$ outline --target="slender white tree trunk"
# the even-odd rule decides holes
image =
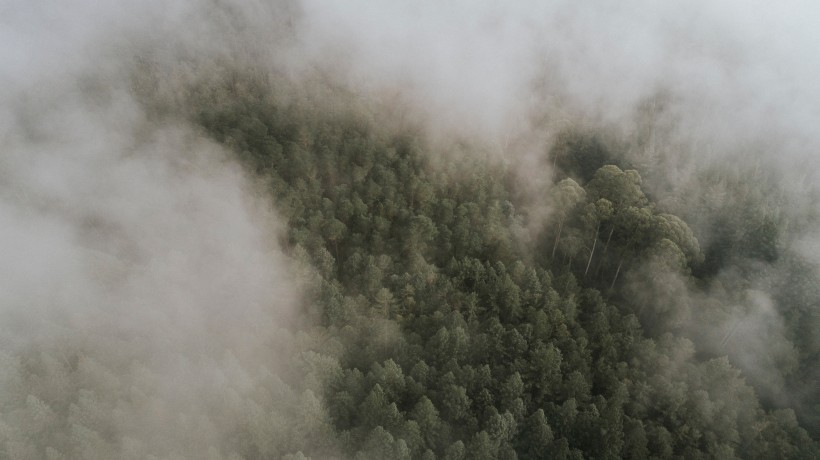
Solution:
[[[615,275],[611,284],[610,289],[613,289],[619,273],[622,265],[623,259],[621,259],[617,268]]]
[[[614,226],[612,226],[610,231],[601,257],[598,265],[597,265],[595,274],[598,275],[601,273],[601,270],[606,260],[606,255],[608,251],[608,245],[610,244],[611,238],[614,232]]]
[[[598,238],[598,235],[600,227],[600,222],[597,229],[596,227],[596,231],[594,239],[593,244],[588,261],[584,274],[585,278],[588,272],[592,261],[596,246]]]
[[[564,221],[564,219],[560,219],[562,220],[559,223],[559,227],[557,236],[554,245],[551,256],[551,260],[552,258],[554,261],[555,254],[557,247],[558,243],[559,243],[563,225]]]

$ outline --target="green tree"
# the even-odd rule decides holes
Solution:
[[[592,232],[592,244],[587,264],[584,273],[584,278],[588,274],[594,255],[602,224],[608,221],[612,216],[614,211],[612,203],[608,200],[604,198],[600,198],[595,202],[587,205],[584,210],[584,213],[582,218],[590,229],[594,228],[594,232]]]
[[[435,449],[440,438],[441,432],[441,422],[438,411],[430,399],[423,395],[414,407],[409,416],[413,420],[415,420],[419,425],[425,448]]]
[[[381,386],[377,383],[372,389],[368,395],[359,406],[359,423],[365,427],[375,427],[380,426],[386,429],[391,430],[400,426],[402,419],[395,402],[390,402]]]
[[[573,180],[568,178],[563,180],[554,186],[550,192],[551,201],[554,205],[558,223],[558,227],[556,236],[552,251],[551,257],[553,260],[560,241],[563,229],[565,223],[575,210],[577,206],[585,200],[586,196],[586,192],[578,183]]]
[[[517,450],[521,459],[536,459],[549,458],[551,451],[551,447],[554,437],[552,430],[542,409],[539,409],[527,418],[517,442]]]
[[[336,219],[331,219],[324,225],[323,230],[324,238],[333,244],[335,258],[338,260],[339,258],[338,242],[344,237],[347,229],[344,223]]]

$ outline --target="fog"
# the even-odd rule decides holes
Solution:
[[[283,75],[296,85],[317,76],[379,106],[394,104],[409,124],[421,124],[443,153],[456,137],[495,155],[519,173],[533,193],[542,193],[553,176],[547,154],[558,132],[570,128],[599,130],[622,144],[624,160],[645,167],[646,186],[666,211],[693,215],[695,198],[681,201],[681,193],[698,193],[695,173],[716,164],[739,162],[775,172],[796,217],[818,212],[817,203],[804,198],[817,178],[820,116],[820,31],[816,26],[820,11],[814,2],[710,1],[626,1],[617,3],[462,1],[432,2],[175,0],[108,3],[0,0],[0,366],[0,440],[15,448],[19,458],[36,458],[42,445],[106,459],[112,455],[216,457],[234,454],[231,436],[254,410],[277,414],[319,404],[310,394],[289,389],[286,363],[296,351],[288,344],[303,301],[295,267],[280,245],[282,225],[273,204],[225,149],[208,140],[186,120],[183,93],[188,88],[227,69]],[[753,279],[747,290],[733,295],[689,285],[669,273],[682,307],[676,327],[691,327],[710,351],[736,356],[736,363],[773,388],[782,383],[779,373],[794,356],[763,276]],[[687,310],[694,304],[739,302],[732,317],[710,320],[708,328]],[[811,262],[817,265],[818,228],[785,235]],[[50,396],[64,412],[29,421],[31,406]],[[157,87],[138,85],[142,63],[162,79]],[[692,224],[703,248],[710,239],[708,216]],[[38,368],[38,382],[22,382],[20,368]],[[653,300],[670,297],[663,285],[650,287]],[[285,442],[284,429],[270,435],[269,445]],[[91,387],[108,389],[106,394],[83,393]],[[110,445],[111,431],[127,441]]]
[[[399,91],[435,121],[432,125],[488,136],[490,141],[560,126],[562,122],[594,122],[605,126],[613,123],[628,136],[635,127],[635,111],[648,100],[664,94],[668,101],[662,115],[676,120],[671,141],[684,137],[693,148],[710,148],[698,155],[718,155],[765,141],[767,147],[778,141],[778,151],[797,155],[818,142],[811,130],[819,115],[814,103],[820,96],[815,84],[820,58],[812,48],[818,34],[810,19],[818,14],[811,2],[791,2],[776,6],[763,2],[669,2],[631,1],[602,5],[582,5],[566,1],[505,3],[501,2],[396,2],[375,7],[371,2],[305,2],[299,29],[301,40],[294,54],[316,66],[332,66],[351,85],[364,91]]]
[[[407,118],[422,123],[430,137],[443,140],[436,152],[444,153],[455,136],[468,142],[478,151],[489,151],[504,159],[541,202],[551,176],[547,154],[557,134],[570,128],[596,133],[626,146],[621,152],[631,165],[640,166],[646,188],[672,212],[683,213],[680,195],[692,192],[696,174],[718,162],[785,171],[778,184],[799,199],[813,183],[817,173],[816,151],[820,144],[815,128],[820,120],[818,80],[820,56],[812,47],[820,38],[812,20],[820,13],[812,2],[798,1],[775,5],[764,2],[654,2],[637,0],[599,5],[562,1],[536,2],[393,2],[387,6],[365,2],[305,2],[295,26],[297,41],[285,52],[287,65],[296,75],[319,68],[359,95],[401,103]],[[699,238],[708,238],[706,228],[700,228]]]
[[[299,446],[276,436],[291,436],[291,429],[310,430],[298,420],[319,404],[308,385],[291,389],[286,369],[296,350],[292,326],[297,323],[303,295],[292,264],[278,243],[282,229],[270,201],[228,151],[206,139],[179,116],[158,116],[147,102],[163,96],[135,86],[138,59],[149,60],[157,72],[169,73],[183,54],[198,63],[213,60],[235,45],[219,41],[220,8],[206,4],[151,2],[99,5],[94,2],[4,2],[0,22],[0,83],[0,222],[0,358],[0,443],[11,458],[215,458],[233,458],[244,448],[235,433],[251,429],[260,452],[279,455]],[[167,86],[176,88],[193,83],[183,75]],[[278,417],[288,418],[288,425],[270,423]]]

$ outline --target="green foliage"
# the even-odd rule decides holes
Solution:
[[[583,182],[589,181],[600,167],[612,162],[613,156],[600,138],[594,135],[569,130],[561,133],[550,154],[553,158],[554,167],[563,175],[578,179]]]
[[[321,394],[346,455],[353,458],[659,458],[682,457],[801,458],[817,447],[790,414],[765,411],[737,370],[724,360],[700,360],[691,342],[667,333],[676,311],[640,299],[618,283],[641,267],[653,267],[654,274],[673,273],[684,278],[704,260],[695,232],[679,217],[659,211],[644,192],[638,172],[607,164],[611,156],[598,138],[569,136],[553,152],[560,168],[583,183],[563,179],[550,191],[554,225],[545,228],[535,254],[518,242],[519,214],[512,184],[501,165],[442,157],[435,168],[427,162],[423,140],[408,134],[386,134],[369,125],[358,113],[324,116],[319,109],[278,107],[256,100],[240,100],[203,110],[199,122],[217,140],[232,145],[267,183],[288,223],[288,241],[319,273],[310,300],[319,307],[315,320],[343,346],[336,362],[310,361],[325,384]],[[772,226],[761,225],[749,233],[751,241],[773,240]]]

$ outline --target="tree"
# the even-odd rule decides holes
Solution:
[[[389,401],[380,385],[376,384],[368,395],[359,406],[359,423],[365,427],[375,427],[380,426],[390,430],[399,427],[402,421],[402,417],[397,408],[396,404]]]
[[[438,443],[441,432],[441,422],[438,411],[430,399],[425,396],[422,396],[409,415],[410,419],[415,420],[419,425],[423,442],[426,448],[435,449]]]
[[[628,170],[624,171],[614,165],[606,165],[597,170],[592,180],[584,187],[589,196],[589,201],[596,201],[601,198],[609,200],[615,209],[622,209],[630,207],[643,207],[648,205],[648,201],[641,188],[642,179],[636,170]]]
[[[513,408],[514,402],[522,397],[524,392],[524,384],[519,373],[514,371],[507,379],[501,387],[501,408],[505,410],[509,410]]]
[[[624,428],[624,456],[628,458],[639,459],[646,459],[649,455],[647,435],[642,422],[631,418],[627,417]]]
[[[444,456],[444,460],[466,460],[466,448],[464,444],[460,439],[446,448]]]
[[[630,206],[629,207],[616,210],[613,217],[613,224],[615,228],[616,243],[620,254],[618,265],[611,284],[610,289],[614,288],[614,286],[623,265],[624,261],[627,257],[633,257],[638,254],[641,247],[645,247],[653,243],[653,236],[651,232],[653,221],[653,217],[651,209],[645,207],[641,208]]]
[[[590,267],[595,252],[595,248],[598,240],[602,223],[607,222],[612,216],[614,211],[612,203],[608,200],[604,198],[600,198],[594,203],[588,204],[584,210],[584,214],[582,218],[590,229],[594,227],[594,232],[592,238],[593,243],[591,248],[589,258],[584,273],[584,277],[586,277]]]
[[[532,350],[530,355],[531,375],[529,381],[534,383],[533,393],[536,401],[540,401],[552,395],[557,394],[562,379],[561,368],[562,356],[560,351],[551,342],[547,345],[539,341]]]
[[[568,177],[555,185],[550,192],[550,197],[554,207],[554,211],[558,220],[558,227],[556,236],[551,255],[554,260],[556,250],[559,244],[564,225],[567,220],[572,214],[578,205],[584,201],[586,197],[586,192],[578,183]]]
[[[333,244],[334,250],[334,255],[337,260],[339,259],[338,243],[344,236],[347,229],[344,223],[335,218],[328,221],[324,224],[323,231],[324,237]]]
[[[592,178],[595,171],[603,165],[610,161],[611,154],[599,137],[593,134],[570,130],[559,133],[557,141],[550,153],[553,157],[553,169],[586,182]]]
[[[551,428],[542,409],[538,409],[526,419],[526,421],[517,441],[517,449],[522,459],[536,459],[549,458],[550,450],[554,436]]]
[[[368,380],[377,384],[383,389],[385,395],[388,400],[395,401],[399,400],[404,393],[406,384],[405,376],[400,366],[391,358],[386,360],[382,365],[374,363],[368,376]]]
[[[686,257],[686,262],[691,265],[703,263],[703,258],[698,241],[695,237],[690,227],[682,220],[676,216],[669,214],[660,214],[655,217],[654,225],[656,228],[654,231],[660,240],[664,238],[674,243]]]
[[[376,426],[369,434],[361,450],[357,454],[355,458],[363,460],[398,459],[410,460],[410,452],[404,441],[400,439],[397,442],[390,433],[380,426]]]
[[[497,458],[499,444],[491,439],[491,436],[485,431],[480,431],[473,436],[469,444],[467,451],[467,458],[479,460],[492,460]]]
[[[406,228],[406,235],[403,239],[404,249],[408,255],[417,255],[423,253],[426,246],[429,243],[435,238],[438,232],[436,226],[430,218],[424,215],[416,215],[411,218],[409,224]]]
[[[450,384],[444,388],[438,405],[443,408],[443,413],[450,422],[459,422],[464,421],[469,417],[471,401],[467,394],[466,389],[461,385]]]

